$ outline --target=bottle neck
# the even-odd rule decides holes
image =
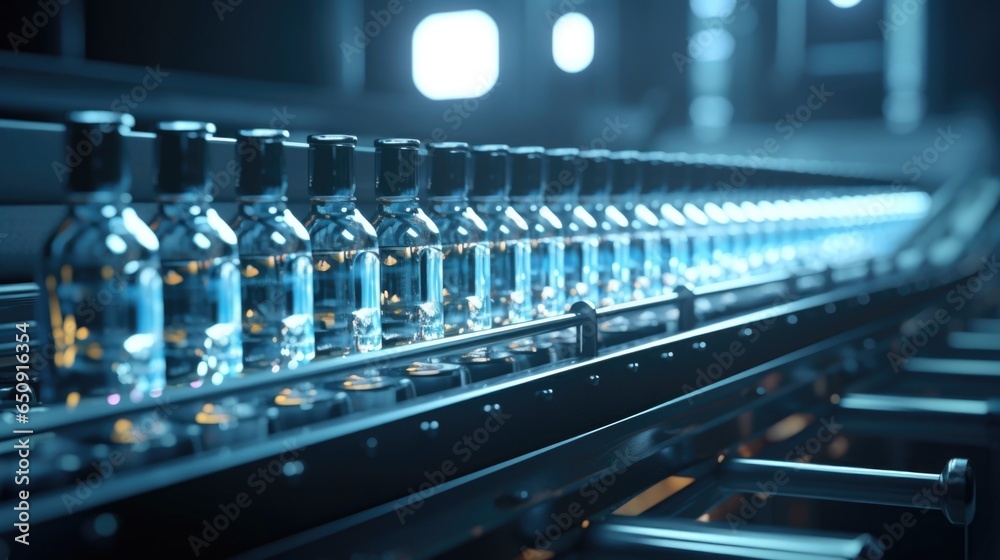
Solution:
[[[376,199],[378,211],[381,214],[388,215],[406,213],[415,213],[420,210],[419,198],[415,196],[401,196],[399,197],[380,197]]]
[[[543,204],[540,198],[535,196],[513,196],[509,199],[512,206],[519,211],[523,209],[529,209],[533,206],[537,207]]]
[[[356,208],[356,198],[352,196],[323,196],[319,197],[314,197],[310,198],[312,214],[323,214],[327,215],[334,214],[346,214],[353,213]]]
[[[255,196],[251,197],[237,197],[238,212],[256,216],[270,214],[276,215],[284,212],[287,208],[287,198],[279,196]]]
[[[476,212],[487,213],[501,212],[507,207],[511,205],[511,200],[501,196],[494,197],[474,197],[470,199]]]
[[[588,196],[579,196],[579,204],[589,209],[594,209],[601,211],[610,204],[610,197],[603,195],[592,195]]]
[[[461,212],[469,207],[469,198],[461,196],[450,196],[448,197],[429,197],[428,202],[435,213],[442,214],[446,214],[456,212]]]
[[[634,201],[634,207],[644,206],[651,209],[654,209],[659,207],[664,199],[662,193],[655,192],[653,193],[646,193]]]
[[[622,211],[630,211],[640,204],[643,204],[643,199],[638,196],[612,196],[608,205],[614,206]]]
[[[210,201],[207,197],[192,193],[184,194],[162,194],[157,196],[157,200],[160,212],[165,215],[176,218],[182,217],[186,215],[203,215],[207,209]]]
[[[85,193],[77,192],[71,192],[68,197],[72,214],[82,220],[93,222],[110,219],[120,215],[131,199],[129,193],[98,191]]]
[[[581,206],[581,202],[578,196],[574,195],[564,195],[552,200],[547,200],[543,201],[543,204],[548,206],[553,209],[557,209],[565,211],[571,211],[576,207]]]

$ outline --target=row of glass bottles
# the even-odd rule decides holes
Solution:
[[[309,362],[316,355],[381,349],[384,329],[388,344],[410,343],[492,326],[491,299],[496,295],[498,324],[527,319],[527,240],[521,235],[505,236],[503,218],[494,239],[499,281],[492,283],[489,231],[467,203],[468,145],[432,144],[431,214],[443,228],[439,230],[417,205],[418,141],[388,140],[376,142],[379,209],[371,225],[354,205],[354,136],[318,135],[309,137],[311,214],[303,225],[286,209],[283,142],[288,132],[264,129],[241,131],[236,146],[238,216],[228,225],[211,207],[207,139],[215,130],[211,123],[163,122],[157,128],[157,215],[147,227],[128,204],[131,180],[122,137],[133,124],[131,116],[100,112],[72,113],[67,124],[67,146],[83,155],[70,177],[70,213],[46,245],[39,283],[46,288],[41,316],[54,336],[54,382],[43,384],[45,401],[101,395],[111,404],[161,392],[166,385],[218,383],[248,367],[277,371]],[[506,173],[502,147],[485,147],[474,152],[481,159],[478,203],[487,211],[504,203]]]
[[[54,338],[57,384],[43,383],[50,400],[104,394],[111,403],[157,393],[167,385],[217,383],[247,367],[277,371],[309,362],[316,355],[337,355],[426,340],[564,313],[577,300],[606,306],[668,293],[677,284],[712,282],[770,270],[883,256],[873,251],[907,234],[927,209],[926,194],[879,189],[836,196],[825,190],[788,199],[789,189],[744,191],[735,196],[721,190],[728,167],[680,155],[491,145],[470,148],[464,143],[428,144],[427,214],[419,203],[420,145],[417,140],[391,139],[375,141],[376,216],[370,224],[355,207],[354,136],[320,135],[309,136],[309,186],[312,208],[303,225],[287,210],[283,144],[288,132],[266,129],[242,131],[236,143],[238,216],[228,225],[211,207],[207,138],[215,129],[208,123],[161,123],[157,130],[157,188],[160,209],[148,228],[128,205],[129,173],[122,135],[132,124],[129,115],[85,111],[71,115],[67,128],[68,146],[83,156],[70,174],[70,214],[47,244],[42,271],[44,314]]]

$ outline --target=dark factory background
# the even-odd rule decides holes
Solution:
[[[66,214],[67,190],[57,168],[66,156],[62,124],[70,110],[130,112],[137,123],[129,140],[135,209],[146,221],[155,212],[153,129],[166,119],[214,122],[222,139],[248,128],[287,128],[288,203],[296,217],[309,210],[306,137],[318,133],[357,135],[357,199],[363,215],[374,216],[374,141],[380,138],[670,153],[688,173],[701,153],[723,156],[721,178],[735,187],[763,168],[748,196],[828,193],[930,194],[935,208],[910,240],[923,265],[906,269],[893,254],[848,271],[810,271],[812,285],[783,270],[755,284],[738,275],[715,287],[677,290],[658,332],[617,339],[601,328],[650,304],[639,301],[553,319],[573,351],[527,367],[531,375],[481,379],[473,391],[397,405],[301,430],[313,443],[303,462],[309,477],[317,464],[341,475],[265,494],[227,537],[213,542],[208,554],[338,558],[357,543],[361,558],[492,557],[544,560],[553,552],[524,552],[564,509],[545,509],[609,470],[618,443],[642,450],[643,460],[588,512],[582,528],[603,526],[586,538],[573,528],[559,559],[628,558],[635,526],[595,521],[623,504],[667,518],[708,519],[709,506],[737,505],[734,495],[757,496],[752,458],[785,458],[822,413],[887,424],[889,436],[873,428],[816,457],[832,464],[888,469],[888,476],[864,474],[861,486],[800,473],[801,493],[776,496],[751,526],[776,524],[775,547],[752,557],[806,558],[811,550],[852,558],[816,546],[821,530],[881,536],[884,520],[899,520],[898,501],[911,487],[892,479],[895,470],[953,474],[957,488],[966,472],[948,458],[970,456],[981,477],[970,559],[995,559],[1000,543],[985,524],[1000,520],[995,386],[1000,318],[995,288],[964,310],[948,328],[967,334],[988,323],[986,338],[968,337],[976,372],[954,361],[938,370],[890,375],[884,356],[915,331],[911,319],[943,298],[949,284],[971,275],[997,245],[1000,106],[1000,1],[970,0],[2,0],[0,11],[0,322],[6,329],[36,298],[33,283],[45,240]],[[86,543],[88,555],[119,555],[140,541],[136,523],[178,518],[176,527],[201,531],[201,515],[215,515],[217,506],[197,499],[224,490],[275,449],[274,417],[259,422],[270,439],[232,448],[247,454],[198,456],[197,476],[178,468],[169,485],[126,472],[116,494],[99,494],[110,518],[63,510],[54,493],[38,508],[38,538]],[[501,404],[521,416],[449,484],[459,492],[432,492],[411,526],[389,507],[424,482],[427,470],[454,456],[442,444]],[[770,304],[782,320],[717,383],[743,376],[744,385],[712,386],[693,407],[678,402],[680,384],[654,375],[705,370],[708,349],[730,348]],[[932,512],[886,558],[948,557],[969,545],[961,522]],[[372,367],[452,358],[461,350],[478,350],[474,339],[445,353],[391,347]],[[215,174],[215,207],[227,221],[235,213],[235,179]],[[234,395],[263,394],[281,382],[248,376],[235,381]],[[295,373],[308,382],[348,370],[329,359]],[[215,173],[233,159],[233,143],[216,139],[209,147]],[[931,358],[957,356],[943,335],[919,350]],[[677,499],[656,505],[628,501],[651,487]],[[931,266],[931,245],[944,254],[964,254],[962,265]],[[878,493],[869,506],[838,502],[834,487],[847,494]],[[773,298],[779,284],[807,302],[791,310]],[[721,534],[705,533],[704,551],[735,536],[722,524]],[[48,425],[84,430],[85,422],[67,414]],[[14,345],[0,339],[0,364],[11,365]],[[777,429],[795,432],[772,445],[760,444]],[[518,333],[546,340],[528,321]],[[586,326],[592,326],[593,352],[585,352]],[[875,558],[866,540],[855,557]],[[187,392],[182,404],[202,404],[200,396]],[[833,498],[814,510],[809,496]],[[953,408],[939,408],[946,398],[963,399]],[[912,443],[918,428],[932,443]],[[969,507],[967,494],[946,507]],[[419,416],[420,432],[401,426]],[[208,388],[222,402],[226,385]],[[396,548],[380,557],[383,539]],[[703,203],[724,191],[708,188]],[[817,533],[780,534],[789,527]]]
[[[412,137],[420,140],[712,153],[853,162],[881,177],[934,185],[954,175],[995,166],[995,133],[1000,86],[995,77],[997,38],[990,24],[1000,13],[997,3],[974,1],[865,0],[861,2],[712,0],[707,2],[570,0],[552,1],[298,1],[289,3],[227,0],[60,2],[13,0],[0,6],[6,37],[0,44],[0,118],[58,123],[67,111],[82,108],[125,111],[136,116],[138,131],[150,131],[157,120],[187,119],[215,122],[222,137],[247,127],[288,127],[294,140],[303,141],[308,134],[332,132],[359,136],[359,201],[366,216],[374,203],[369,152],[373,138]],[[62,149],[58,135],[4,128],[4,160],[34,163],[6,168],[3,189],[19,204],[42,205],[61,202],[64,190],[49,168]],[[434,14],[457,11],[486,26],[488,33],[438,42],[441,31],[415,38],[417,24]],[[17,264],[0,273],[7,280],[26,280],[43,239],[14,226],[1,250]],[[134,199],[143,218],[152,213],[151,140],[133,153]],[[454,91],[422,93],[415,82],[449,66],[465,68]],[[304,156],[291,155],[289,197],[294,209],[303,210],[307,198]],[[933,166],[910,161],[942,132],[962,138],[958,149],[937,152]],[[59,215],[33,206],[0,214],[15,223],[54,225]],[[422,71],[413,69],[415,44],[434,49]],[[558,33],[553,23],[566,13],[587,21]],[[557,65],[556,52],[578,66],[567,71]],[[232,202],[234,190],[223,187],[215,200]]]
[[[706,150],[741,153],[760,145],[761,130],[773,135],[774,123],[806,102],[812,87],[823,86],[834,95],[781,151],[780,156],[867,160],[886,129],[911,133],[924,118],[967,113],[984,123],[995,123],[999,89],[995,76],[997,40],[992,24],[1000,13],[997,3],[972,0],[941,2],[864,0],[846,9],[828,1],[716,1],[692,13],[691,2],[643,0],[479,1],[299,1],[291,3],[226,0],[55,2],[60,13],[49,24],[37,0],[10,0],[1,7],[6,39],[0,42],[3,86],[0,90],[0,111],[5,117],[57,120],[68,107],[106,108],[142,81],[147,66],[161,68],[168,76],[140,102],[128,107],[144,129],[157,119],[182,118],[212,120],[227,134],[239,127],[267,125],[276,110],[286,110],[295,139],[316,130],[357,134],[366,138],[389,135],[428,138],[441,127],[449,140],[552,145],[585,145],[602,132],[606,118],[617,118],[628,127],[613,146],[618,149]],[[430,14],[457,10],[486,12],[498,31],[499,66],[493,87],[482,83],[479,102],[458,100],[463,109],[448,114],[456,100],[429,100],[415,87],[412,63],[415,26]],[[584,15],[593,26],[593,61],[581,71],[564,72],[553,61],[553,22],[567,11]],[[831,122],[864,125],[865,138],[841,143]],[[430,64],[448,64],[465,55],[461,43]],[[584,49],[571,29],[563,49]],[[37,35],[29,21],[39,11]]]

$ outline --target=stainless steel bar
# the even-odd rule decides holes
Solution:
[[[850,560],[877,557],[871,553],[880,553],[872,536],[865,534],[855,536],[817,531],[807,531],[766,527],[741,527],[737,532],[725,524],[707,523],[665,518],[635,517],[599,524],[590,530],[586,546],[581,556],[586,559],[610,560],[643,558],[700,559],[769,559],[780,558],[784,560]]]
[[[920,473],[823,465],[795,462],[737,458],[722,462],[720,469],[720,486],[725,490],[736,492],[761,492],[763,486],[770,494],[905,507],[926,507],[943,511],[950,522],[957,525],[966,525],[973,520],[975,509],[975,482],[972,468],[967,459],[951,459],[940,474]]]

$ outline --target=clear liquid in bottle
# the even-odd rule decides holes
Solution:
[[[444,324],[444,336],[488,329],[492,325],[490,252],[486,225],[470,206],[467,198],[470,152],[468,144],[457,142],[429,144],[430,179],[427,186],[431,218],[440,231],[442,251],[442,272]]]
[[[442,248],[439,229],[422,210],[417,197],[418,157],[419,141],[410,139],[383,139],[375,141],[375,192],[378,205],[372,224],[377,233],[381,266],[381,308],[383,345],[394,346],[436,339],[444,336]]]
[[[566,291],[565,280],[563,274],[565,266],[565,244],[561,221],[551,209],[544,205],[544,148],[537,146],[514,147],[510,151],[511,179],[509,192],[513,209],[525,220],[528,230],[530,268],[531,314],[532,318],[556,316],[564,312]]]
[[[257,129],[241,131],[237,143],[237,158],[241,166],[237,181],[238,213],[232,224],[239,242],[243,314],[244,366],[277,372],[284,368],[292,369],[309,362],[315,357],[314,308],[312,249],[308,233],[304,227],[287,209],[284,196],[287,188],[282,140],[288,137],[287,131]]]
[[[73,406],[82,397],[99,397],[113,405],[159,395],[166,385],[163,346],[163,285],[159,272],[158,239],[128,205],[130,180],[123,136],[134,121],[129,115],[92,111],[70,114],[65,138],[72,150],[87,142],[91,152],[69,171],[70,212],[46,244],[39,277],[42,288],[40,321],[51,334],[54,348],[52,376],[42,382],[42,400],[48,403],[63,401]],[[95,145],[92,138],[102,138]]]
[[[164,337],[168,383],[198,385],[207,382],[215,385],[242,372],[241,295],[237,236],[210,206],[210,182],[207,137],[216,130],[211,123],[178,121],[160,123],[157,127],[157,162],[156,187],[160,207],[150,226],[159,239],[164,287]]]
[[[472,149],[474,170],[471,197],[475,205],[475,211],[486,224],[490,256],[490,294],[494,327],[531,320],[532,315],[531,266],[531,244],[527,222],[510,204],[510,147],[505,145],[483,145]]]
[[[380,303],[381,289],[380,264],[376,231],[360,213],[355,206],[354,155],[357,137],[341,135],[311,135],[309,139],[309,190],[312,203],[310,213],[304,224],[309,233],[313,248],[314,282],[314,324],[316,332],[316,350],[318,355],[346,355],[353,352],[369,352],[382,348],[382,328]]]

